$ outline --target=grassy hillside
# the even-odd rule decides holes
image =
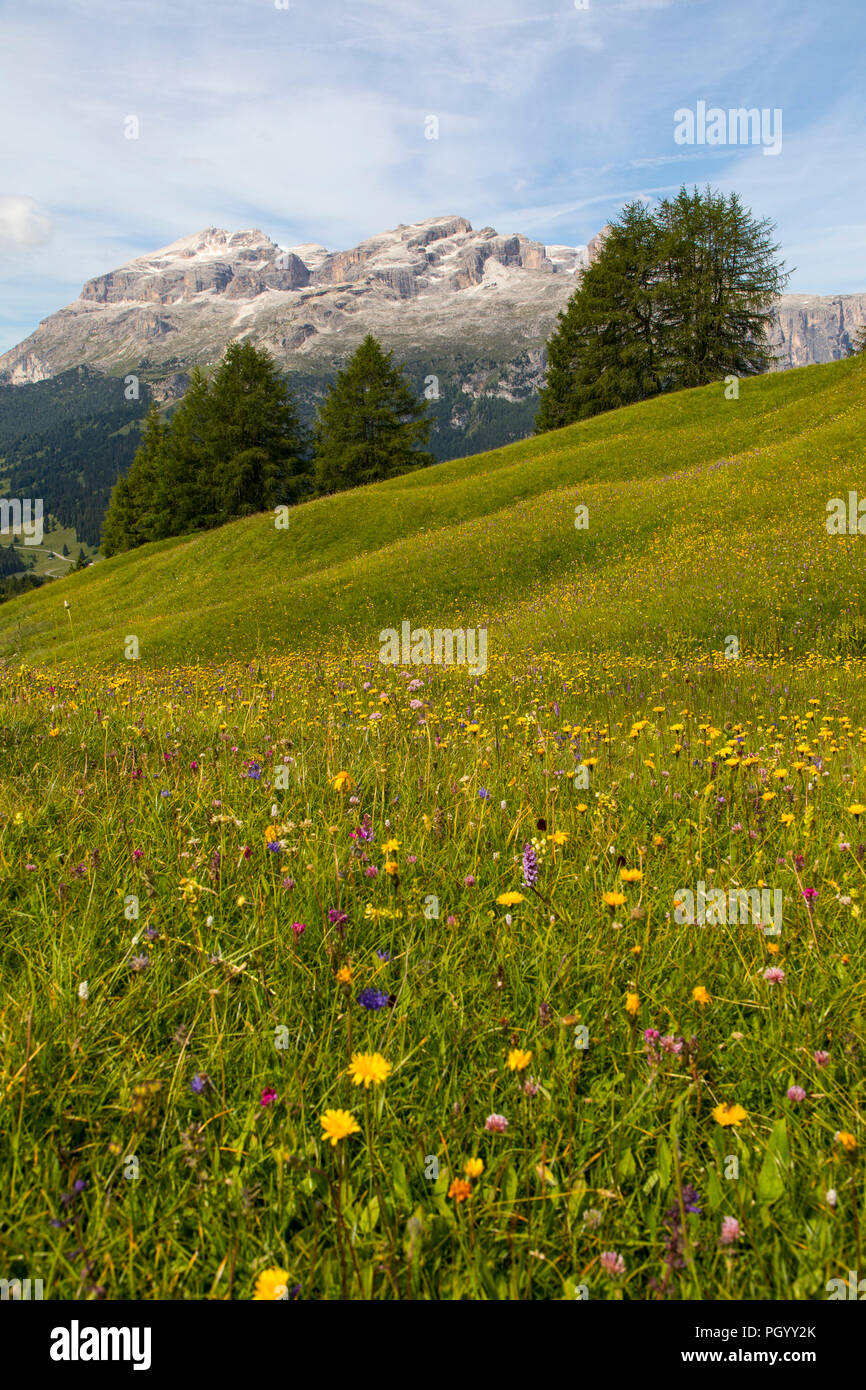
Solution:
[[[864,362],[853,361],[745,382],[735,403],[718,386],[662,399],[519,445],[297,509],[286,532],[264,516],[103,563],[0,608],[0,1064],[3,1275],[44,1279],[46,1298],[551,1300],[822,1300],[862,1272],[866,940],[866,681],[863,538],[826,534],[826,500],[863,487]],[[490,670],[380,665],[377,634],[406,618],[419,627],[487,622]],[[141,660],[123,660],[126,636],[139,636]],[[589,530],[574,528],[575,505],[589,506]],[[694,915],[705,890],[715,915]]]
[[[862,358],[744,381],[738,402],[726,400],[721,385],[672,395],[473,458],[449,462],[393,481],[303,505],[292,512],[288,530],[278,530],[268,514],[237,522],[215,532],[149,546],[4,606],[0,616],[0,655],[33,659],[121,660],[126,635],[137,635],[143,662],[200,661],[272,650],[374,650],[381,627],[488,624],[490,651],[500,653],[527,642],[595,648],[612,644],[642,650],[690,642],[718,649],[729,632],[782,645],[830,649],[860,606],[864,582],[858,537],[829,537],[825,529],[827,500],[866,480],[862,462],[866,376]],[[589,507],[589,529],[575,529],[577,504]]]

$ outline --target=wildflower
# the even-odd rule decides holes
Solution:
[[[390,996],[372,987],[368,987],[360,991],[357,997],[357,1002],[364,1008],[372,1011],[376,1011],[388,1006],[390,1002]]]
[[[747,1112],[740,1104],[722,1103],[713,1109],[712,1115],[718,1124],[724,1127],[740,1125],[747,1117]]]
[[[207,1074],[201,1073],[196,1073],[190,1081],[190,1088],[196,1094],[202,1094],[211,1084]]]
[[[351,967],[347,965],[341,967],[336,973],[336,980],[342,984],[351,985],[353,981],[353,973]]]
[[[855,803],[847,808],[848,812],[858,819],[866,810],[866,805],[859,803]]]
[[[346,771],[341,771],[331,780],[331,785],[334,790],[341,793],[345,791],[351,791],[355,785],[350,775]]]
[[[605,1272],[612,1277],[622,1277],[625,1273],[625,1263],[623,1258],[618,1252],[608,1251],[601,1254],[600,1259],[600,1263]]]
[[[626,900],[624,895],[616,892],[605,892],[603,895],[603,900],[606,905],[613,908],[623,905]]]
[[[298,922],[292,922],[292,931],[298,937],[304,933],[307,929],[305,924]]]
[[[273,1301],[285,1299],[287,1295],[289,1274],[285,1270],[278,1268],[271,1268],[262,1272],[257,1279],[253,1296],[253,1301]]]
[[[489,791],[485,788],[480,788],[478,792],[479,798],[483,800],[489,800],[491,795]]]
[[[151,963],[147,955],[142,954],[131,957],[131,965],[134,972],[140,972],[149,968]]]
[[[596,1209],[588,1209],[583,1212],[582,1218],[588,1230],[595,1230],[599,1229],[603,1221],[603,1217],[602,1212]]]
[[[793,1102],[801,1102],[806,1099],[806,1092],[800,1085],[793,1085],[787,1089],[787,1098]]]
[[[566,843],[569,838],[569,832],[558,831],[553,833],[550,837],[552,843],[557,846],[561,846]]]
[[[711,997],[704,986],[696,986],[692,992],[693,1001],[703,1006],[707,1005],[711,1003]]]
[[[329,921],[333,926],[341,927],[347,922],[348,918],[346,913],[334,908],[328,910]]]
[[[763,974],[764,980],[771,984],[782,984],[786,980],[785,971],[779,967],[769,967]]]
[[[327,1109],[320,1118],[320,1123],[323,1131],[322,1138],[329,1140],[332,1147],[336,1147],[338,1142],[356,1133],[360,1133],[360,1128],[351,1113],[341,1109]]]
[[[620,870],[620,880],[627,883],[640,881],[643,876],[642,871],[638,869],[626,869],[624,868]]]
[[[476,881],[473,875],[469,874],[464,877],[464,886],[469,887],[473,887]]]
[[[532,1058],[532,1052],[518,1049],[514,1049],[509,1052],[507,1063],[510,1070],[515,1071],[524,1070],[528,1065]]]
[[[84,980],[80,982],[78,989],[78,998],[83,1002],[87,1002],[89,998],[89,986],[88,981]]]
[[[633,1018],[637,1015],[640,1005],[639,995],[635,992],[627,992],[625,1007],[627,1013]]]
[[[837,1204],[837,1194],[836,1190],[831,1188],[826,1192],[826,1199],[829,1206],[833,1209],[835,1209]]]
[[[511,891],[499,895],[496,900],[498,905],[509,906],[517,905],[525,900],[523,895],[515,891]]]
[[[267,1087],[262,1090],[260,1103],[263,1108],[267,1107],[277,1100],[277,1091],[271,1087]]]
[[[464,1172],[467,1178],[477,1178],[483,1173],[484,1167],[483,1159],[476,1157],[468,1159],[464,1167]]]
[[[741,1235],[740,1225],[737,1219],[732,1217],[726,1217],[722,1220],[720,1235],[720,1244],[725,1246],[733,1244]]]
[[[492,1133],[503,1133],[507,1130],[509,1122],[506,1117],[500,1114],[494,1113],[487,1117],[485,1124],[485,1131]]]
[[[523,1090],[524,1094],[531,1098],[537,1097],[539,1086],[531,1076],[524,1083]]]
[[[827,1066],[830,1060],[830,1054],[825,1051],[815,1051],[813,1054],[813,1059],[820,1070]]]
[[[368,1090],[371,1084],[380,1084],[387,1079],[392,1069],[392,1064],[385,1060],[380,1053],[376,1052],[371,1054],[354,1053],[352,1057],[349,1071],[355,1085],[363,1085]]]
[[[523,852],[523,879],[525,886],[532,887],[536,884],[539,875],[536,851],[530,843],[525,842]]]
[[[844,1149],[848,1152],[855,1152],[857,1145],[857,1141],[854,1135],[849,1132],[843,1131],[839,1131],[835,1136],[835,1141],[841,1143]]]
[[[455,1178],[450,1185],[448,1192],[448,1196],[454,1199],[457,1204],[468,1199],[471,1195],[472,1190],[470,1183],[463,1179],[459,1178]]]

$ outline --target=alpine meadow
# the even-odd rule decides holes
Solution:
[[[556,1302],[605,1304],[604,1354],[674,1305],[695,1305],[641,1364],[660,1369],[702,1336],[761,1323],[751,1351],[806,1360],[791,1324],[813,1323],[812,1305],[866,1297],[866,1117],[866,295],[862,291],[862,202],[817,232],[803,202],[833,198],[840,165],[808,143],[827,110],[795,103],[800,48],[853,53],[839,90],[855,91],[857,15],[826,50],[805,5],[791,47],[743,97],[766,53],[757,17],[748,60],[683,4],[583,5],[543,21],[519,0],[446,7],[434,23],[409,0],[432,54],[384,2],[364,17],[242,2],[243,33],[216,6],[196,80],[169,54],[162,96],[105,80],[116,128],[96,192],[54,166],[57,205],[0,194],[0,272],[7,246],[23,276],[0,365],[0,771],[0,1299],[54,1299],[60,1361],[80,1356],[67,1319],[148,1324],[160,1371],[158,1302]],[[72,69],[85,55],[64,20],[71,116],[84,153],[102,108]],[[250,1307],[223,1332],[276,1356]],[[153,0],[154,30],[193,43],[192,22]],[[178,1369],[210,1338],[184,1311]],[[49,263],[43,216],[68,239],[70,268]],[[75,280],[81,297],[44,318],[45,289]],[[474,217],[427,216],[452,186]],[[407,156],[390,123],[411,107],[416,152]],[[259,139],[273,159],[298,158],[290,176],[260,167]],[[589,1312],[571,1309],[568,1330],[585,1337]],[[271,99],[283,146],[260,124]],[[501,210],[526,236],[487,225]],[[82,32],[101,36],[95,0]],[[747,29],[752,9],[724,1]]]

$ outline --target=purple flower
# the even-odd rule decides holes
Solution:
[[[489,791],[485,788],[480,788],[478,794],[479,798],[485,800],[489,800],[491,795]]]
[[[739,1222],[736,1218],[730,1217],[725,1217],[722,1222],[720,1236],[720,1244],[725,1245],[731,1245],[740,1237],[741,1233]]]
[[[357,1002],[366,1009],[373,1011],[377,1011],[389,1005],[390,1001],[390,996],[372,987],[367,987],[359,992]]]
[[[793,1102],[801,1102],[806,1099],[806,1092],[800,1085],[793,1085],[787,1089],[787,1098]]]
[[[261,780],[261,766],[258,762],[254,761],[249,763],[246,775],[249,778],[253,780]]]
[[[533,887],[537,881],[539,872],[536,853],[532,845],[528,842],[524,844],[523,855],[523,877],[524,885],[528,887]]]
[[[292,922],[292,932],[298,937],[306,931],[306,925],[299,922]]]
[[[347,914],[335,908],[330,908],[328,911],[329,922],[333,925],[339,927],[346,923],[348,919]]]
[[[827,1066],[830,1060],[830,1054],[825,1051],[815,1051],[813,1054],[813,1059],[816,1065],[821,1069]]]
[[[818,891],[815,889],[810,887],[803,890],[803,897],[808,901],[814,900],[818,895]]]
[[[207,1074],[201,1073],[196,1073],[190,1081],[190,1088],[196,1094],[200,1094],[205,1091],[211,1083]]]
[[[786,977],[784,970],[779,967],[769,967],[764,973],[763,979],[771,984],[783,984]]]
[[[262,1090],[260,1103],[262,1107],[267,1107],[277,1100],[277,1091],[271,1087],[267,1087]]]
[[[610,1251],[604,1252],[600,1255],[600,1263],[605,1272],[612,1277],[622,1277],[625,1272],[625,1263],[623,1257],[617,1252]]]
[[[507,1130],[509,1122],[506,1117],[500,1114],[494,1113],[488,1116],[485,1122],[485,1131],[493,1133],[503,1133]]]
[[[150,961],[147,955],[142,954],[132,957],[131,965],[134,972],[140,972],[150,967]]]
[[[376,954],[379,959],[386,963],[390,961],[390,950],[377,949]]]
[[[280,853],[282,848],[282,847],[278,841],[272,841],[267,843],[266,849],[273,853]]]

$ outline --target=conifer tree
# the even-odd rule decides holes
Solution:
[[[705,384],[731,374],[743,376],[769,369],[774,357],[767,340],[776,301],[788,279],[776,257],[779,247],[772,241],[772,223],[754,219],[736,194],[726,197],[711,190],[688,192],[684,186],[674,200],[663,200],[653,212],[639,201],[627,205],[604,239],[598,258],[585,272],[548,345],[548,371],[535,426],[538,433],[664,392]]]
[[[384,353],[376,338],[368,334],[336,379],[318,413],[315,429],[315,478],[318,489],[329,493],[388,478],[434,462],[433,457],[421,447],[428,439],[431,426],[425,401],[416,397],[402,367],[394,366],[392,352]]]

